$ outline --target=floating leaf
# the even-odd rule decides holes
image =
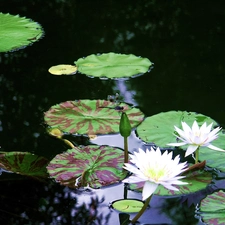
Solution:
[[[186,182],[189,184],[183,185],[173,185],[179,189],[179,191],[175,191],[166,189],[164,186],[160,185],[159,185],[157,189],[154,193],[155,195],[166,196],[173,196],[177,195],[190,194],[206,188],[207,185],[211,183],[212,179],[212,175],[209,172],[197,170],[198,171],[190,171],[186,173],[185,173],[181,175],[187,176],[181,181]],[[145,183],[141,182],[139,183],[130,185],[130,189],[140,191],[142,191],[142,188],[144,184]]]
[[[209,117],[205,116],[206,115],[198,114],[193,112],[179,111],[168,111],[170,112],[165,112],[154,115],[145,119],[140,126],[137,127],[137,133],[142,140],[146,142],[150,142],[153,143],[161,148],[166,147],[168,148],[167,144],[169,143],[173,143],[177,142],[175,135],[174,136],[175,132],[174,126],[176,126],[181,129],[182,129],[181,121],[182,123],[182,121],[186,122],[189,126],[193,126],[192,125],[195,120],[197,121],[199,125],[202,125],[205,121],[208,125],[209,124],[213,122],[213,125],[217,125],[217,123]],[[186,149],[187,146],[181,146],[180,148]]]
[[[142,112],[138,109],[130,106],[122,102],[118,107],[115,103],[109,101],[103,100],[80,100],[78,101],[67,101],[51,107],[45,114],[44,118],[47,124],[62,131],[71,133],[92,135],[99,134],[104,134],[115,133],[119,132],[120,116],[120,111],[126,112],[129,119],[132,127],[136,126],[143,120],[144,116]]]
[[[59,65],[50,67],[48,71],[52,74],[55,75],[71,75],[76,73],[77,69],[77,67],[75,66],[63,64]]]
[[[134,55],[130,54],[128,55],[124,54],[108,53],[103,53],[105,54],[97,55],[93,55],[95,54],[90,55],[85,58],[81,58],[76,61],[75,63],[78,68],[78,71],[84,74],[96,77],[107,78],[116,78],[129,77],[140,74],[146,73],[149,69],[149,68],[152,64],[149,59],[145,58],[138,57]]]
[[[134,213],[139,212],[142,208],[144,204],[144,202],[140,200],[134,199],[122,199],[118,200],[117,200],[113,202],[112,203],[112,207],[117,210],[121,212]]]
[[[206,198],[201,201],[200,208],[200,214],[204,222],[208,225],[224,225],[225,223],[225,193],[222,191],[218,191],[220,192],[217,192],[207,196]]]
[[[39,39],[43,36],[43,30],[40,24],[37,23],[31,20],[24,17],[19,17],[18,15],[14,16],[14,15],[0,13],[0,52],[4,52],[19,49],[31,44]]]
[[[89,145],[89,146],[80,147],[76,147],[65,152],[61,154],[56,155],[47,167],[49,174],[57,181],[64,185],[71,187],[84,186],[88,185],[93,188],[97,188],[115,183],[124,178],[126,174],[122,171],[123,161],[123,151],[120,149],[108,146]]]
[[[4,154],[0,154],[0,167],[8,171],[38,179],[47,178],[48,176],[46,169],[46,165],[47,165],[49,161],[46,158],[39,156],[33,154],[28,152],[9,152]]]
[[[216,151],[205,147],[204,148],[200,148],[199,154],[199,158],[201,161],[206,160],[206,165],[220,170],[224,172],[225,172],[225,152]],[[220,132],[218,137],[214,142],[213,140],[213,145],[215,145],[215,146],[225,150],[225,134],[221,132]]]

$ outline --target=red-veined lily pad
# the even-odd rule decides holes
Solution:
[[[78,68],[78,71],[84,74],[96,77],[105,78],[117,78],[130,77],[136,75],[142,74],[147,72],[152,64],[149,59],[145,58],[138,57],[132,54],[127,55],[125,54],[120,54],[109,52],[111,53],[105,53],[100,55],[96,55],[94,54],[90,55],[85,58],[81,58],[76,61],[75,63]]]
[[[62,131],[71,133],[76,134],[85,134],[89,135],[104,134],[115,133],[119,132],[119,127],[121,115],[120,111],[126,112],[130,122],[131,126],[134,127],[141,123],[145,115],[137,108],[132,107],[127,104],[121,102],[119,106],[114,103],[109,101],[103,100],[80,100],[78,101],[67,101],[51,107],[45,114],[44,118],[47,124],[53,128],[57,128]]]
[[[97,188],[115,183],[123,179],[127,174],[123,172],[122,168],[124,160],[123,150],[114,147],[106,146],[89,145],[82,147],[76,147],[65,152],[61,154],[56,155],[51,161],[47,167],[48,172],[55,180],[59,182],[63,185],[71,187],[87,186],[88,185],[93,188]]]
[[[224,225],[225,223],[225,194],[223,191],[219,191],[207,196],[206,198],[201,201],[200,208],[200,214],[204,222],[208,225]]]
[[[41,156],[35,155],[31,153],[27,152],[7,152],[9,153],[0,154],[0,167],[8,171],[23,175],[25,175],[36,179],[40,179],[47,178],[48,176],[47,172],[46,167],[49,162],[47,159]]]
[[[0,31],[1,29],[0,36],[0,52],[4,52],[19,49],[31,44],[40,39],[43,35],[43,30],[40,24],[37,23],[27,18],[23,17],[19,17],[18,15],[14,16],[14,15],[0,13]]]
[[[187,176],[180,181],[186,182],[189,184],[183,185],[173,185],[179,189],[179,191],[167,190],[169,189],[164,188],[164,186],[160,185],[159,185],[154,194],[156,195],[165,196],[173,196],[177,195],[190,194],[206,188],[207,185],[211,183],[212,179],[212,177],[211,173],[202,170],[198,170],[194,171],[191,171],[183,174],[181,175]],[[140,182],[140,183],[130,185],[130,189],[133,190],[142,191],[142,188],[144,184],[144,182]]]
[[[54,75],[71,75],[76,73],[77,69],[77,67],[70,65],[64,64],[59,65],[50,67],[48,71],[50,71],[48,72]]]
[[[140,126],[137,127],[137,133],[140,138],[144,141],[153,143],[158,146],[162,148],[168,147],[167,143],[168,144],[177,142],[175,134],[175,131],[174,126],[176,126],[182,130],[182,126],[181,121],[185,122],[190,126],[192,126],[193,122],[196,120],[199,125],[202,125],[205,121],[208,125],[213,122],[214,127],[217,123],[209,117],[206,116],[202,114],[198,114],[194,112],[178,111],[168,111],[170,112],[165,112],[154,115],[145,119]],[[187,145],[183,146],[180,146],[180,148],[186,149]]]

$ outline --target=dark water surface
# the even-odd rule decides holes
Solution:
[[[51,106],[67,100],[83,99],[106,99],[108,95],[119,92],[125,101],[139,107],[148,116],[171,110],[182,110],[198,112],[209,116],[225,128],[225,112],[224,97],[225,75],[224,41],[225,35],[225,1],[182,1],[126,0],[122,1],[114,0],[103,1],[53,0],[49,1],[39,0],[28,1],[18,0],[0,0],[0,9],[3,13],[18,14],[32,19],[40,23],[45,31],[45,37],[31,46],[16,52],[0,54],[0,143],[2,151],[28,151],[51,159],[57,154],[66,150],[67,146],[50,137],[46,132],[43,120],[43,113],[48,110]],[[56,184],[46,184],[3,172],[0,181],[0,224],[103,224],[115,225],[119,224],[118,213],[108,209],[108,203],[124,196],[116,189],[123,190],[122,186],[114,187],[105,195],[104,189],[96,192],[72,190]],[[78,58],[93,54],[110,52],[132,54],[148,58],[155,64],[151,72],[139,77],[124,81],[102,80],[79,74],[72,76],[54,76],[48,73],[48,67],[59,64],[73,64]],[[154,197],[150,208],[140,222],[144,224],[202,224],[195,216],[195,205],[188,207],[186,203],[181,203],[182,199],[165,199]],[[120,146],[120,140],[107,137],[99,142]],[[131,138],[131,149],[145,145],[135,138]],[[90,222],[95,212],[100,221]],[[86,201],[86,207],[81,205]]]

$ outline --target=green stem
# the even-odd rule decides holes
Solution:
[[[124,163],[128,163],[128,138],[126,137],[124,137]]]
[[[142,208],[138,213],[131,221],[132,224],[134,224],[142,215],[148,206],[151,199],[152,195],[151,196],[147,198]]]
[[[199,159],[199,146],[195,152],[195,164],[197,164]]]

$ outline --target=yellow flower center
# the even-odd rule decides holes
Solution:
[[[166,172],[165,173],[165,169],[161,168],[160,169],[158,168],[149,168],[145,171],[144,175],[149,178],[156,181],[156,182],[159,181],[160,178],[164,176]]]

